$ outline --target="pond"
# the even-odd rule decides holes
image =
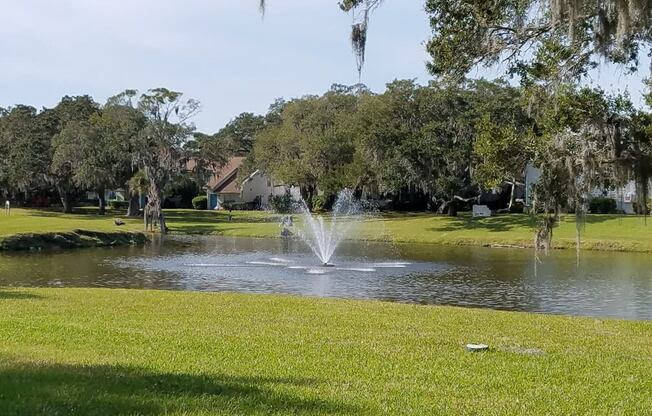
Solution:
[[[574,250],[555,251],[535,262],[532,250],[424,245],[395,245],[384,243],[343,242],[333,258],[334,267],[322,267],[306,245],[299,241],[283,239],[260,239],[184,236],[155,241],[144,247],[123,247],[53,252],[0,254],[0,286],[80,287],[135,288],[204,291],[232,291],[252,293],[273,293],[328,297],[367,299],[426,304],[438,304],[535,312],[632,319],[652,319],[652,255],[638,253],[582,252],[578,263]]]

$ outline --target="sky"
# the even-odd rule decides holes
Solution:
[[[240,112],[265,113],[270,104],[278,97],[290,98],[326,92],[333,83],[350,85],[358,82],[358,75],[349,39],[351,16],[340,11],[335,0],[269,0],[264,18],[258,13],[258,0],[23,0],[4,3],[0,19],[0,108],[20,103],[38,107],[52,107],[65,95],[90,94],[99,102],[126,89],[144,90],[165,86],[202,102],[202,110],[194,121],[200,131],[213,134]],[[373,15],[368,34],[367,58],[361,81],[374,91],[382,92],[386,83],[396,79],[415,79],[424,85],[431,79],[424,66],[429,57],[424,48],[431,31],[421,0],[388,0]],[[642,78],[648,74],[649,59],[641,64],[642,74],[628,75],[620,68],[609,65],[592,72],[589,82],[600,86],[609,91],[629,92],[635,104],[641,105]],[[496,71],[474,70],[471,76],[492,76]]]

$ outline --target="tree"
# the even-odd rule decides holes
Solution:
[[[400,80],[388,84],[386,92],[378,96],[364,96],[361,100],[357,135],[360,139],[361,153],[366,154],[370,165],[365,171],[375,173],[375,180],[381,192],[388,192],[397,195],[406,195],[410,203],[424,204],[456,216],[457,199],[466,199],[471,183],[470,160],[474,135],[474,118],[471,102],[473,94],[457,87],[444,87],[434,84],[424,88],[409,80]]]
[[[167,229],[162,208],[164,188],[172,176],[181,172],[185,167],[185,158],[184,146],[195,129],[190,120],[199,110],[200,106],[199,102],[193,99],[184,99],[182,93],[169,90],[165,88],[155,88],[141,95],[138,100],[137,107],[146,119],[146,123],[139,137],[138,145],[136,149],[138,162],[145,172],[149,181],[148,198],[148,204],[145,211],[145,221],[146,227],[154,222],[158,223],[161,233],[166,235]]]
[[[128,191],[130,196],[130,200],[127,215],[133,217],[138,216],[139,214],[140,197],[146,194],[149,188],[149,181],[146,174],[143,170],[139,170],[131,177],[127,183]]]
[[[342,187],[351,184],[346,177],[346,169],[351,162],[354,148],[351,135],[347,128],[345,121],[356,108],[357,98],[353,95],[330,92],[321,97],[310,96],[295,100],[284,105],[281,115],[281,121],[277,124],[270,124],[258,135],[252,154],[258,168],[289,185],[296,185],[300,187],[305,200],[310,207],[318,188],[330,194],[335,192]]]
[[[597,66],[600,58],[637,68],[640,49],[648,47],[652,39],[651,18],[652,9],[646,1],[594,0],[511,0],[489,1],[459,0],[427,0],[426,11],[430,16],[433,35],[427,47],[432,59],[429,68],[433,74],[460,79],[478,64],[490,66],[502,61],[507,63],[509,70],[525,77],[530,77],[560,80],[570,80],[585,73],[587,69]]]
[[[223,141],[223,145],[225,145],[233,155],[243,156],[249,154],[252,150],[256,135],[259,132],[265,127],[265,117],[256,115],[252,113],[242,113],[227,123],[216,135],[216,139]]]
[[[527,113],[522,106],[523,99],[520,88],[511,87],[503,82],[495,82],[477,81],[476,86],[476,93],[472,98],[476,122],[475,128],[476,132],[473,150],[473,178],[483,189],[499,189],[505,184],[509,185],[511,189],[508,210],[513,206],[516,185],[522,185],[521,180],[527,165],[534,157],[537,143],[536,125],[534,121]]]
[[[48,178],[58,191],[64,212],[71,213],[73,206],[72,201],[75,190],[75,168],[80,157],[75,151],[76,146],[82,143],[92,143],[96,138],[92,137],[95,133],[89,127],[90,117],[99,113],[99,106],[89,95],[74,97],[65,96],[53,110],[46,110],[41,113],[44,117],[50,117],[50,130],[53,134],[51,141],[52,160],[48,174]]]
[[[577,246],[579,250],[581,232],[586,212],[589,193],[597,186],[622,185],[631,178],[636,179],[637,183],[649,183],[647,172],[638,172],[631,168],[638,164],[631,159],[639,157],[632,151],[640,148],[637,137],[632,131],[633,106],[626,97],[605,95],[600,89],[580,88],[573,85],[562,85],[552,96],[545,98],[546,106],[539,108],[535,116],[541,138],[537,146],[533,163],[542,169],[542,175],[535,187],[532,211],[539,223],[535,238],[537,247],[548,249],[552,235],[552,231],[560,212],[567,210],[575,212],[577,228]],[[644,187],[642,197],[647,201],[647,186]],[[539,94],[550,94],[540,88]]]
[[[45,185],[47,172],[51,161],[50,156],[51,124],[47,114],[39,114],[35,108],[28,106],[18,105],[5,111],[0,124],[0,147],[4,153],[0,165],[0,172],[8,193],[20,192],[27,195]]]
[[[133,162],[135,155],[135,140],[144,126],[144,119],[138,111],[128,106],[112,104],[106,106],[100,111],[91,115],[88,120],[68,122],[58,136],[58,144],[54,155],[55,163],[68,163],[72,172],[72,180],[75,185],[83,189],[91,189],[97,191],[99,206],[99,214],[104,216],[106,208],[105,193],[106,189],[116,189],[122,187],[133,173]]]

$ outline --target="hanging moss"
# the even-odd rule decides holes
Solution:
[[[266,1],[264,0],[260,0],[259,5],[259,11],[261,15],[262,16],[264,17],[266,10]]]
[[[361,76],[361,72],[364,65],[366,44],[367,38],[367,27],[366,23],[357,23],[352,25],[351,37],[352,47],[356,59],[357,69],[360,78]]]

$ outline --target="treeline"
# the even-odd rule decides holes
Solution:
[[[254,169],[261,169],[276,179],[300,187],[307,203],[324,203],[322,193],[328,201],[342,188],[352,188],[362,195],[392,199],[397,207],[428,209],[454,215],[461,206],[484,192],[502,192],[505,203],[510,209],[514,203],[514,187],[522,184],[528,162],[544,170],[536,186],[532,203],[536,212],[576,211],[579,215],[586,211],[588,194],[595,186],[616,187],[633,178],[640,186],[641,208],[646,206],[652,152],[650,146],[652,124],[648,113],[636,109],[626,96],[605,94],[602,90],[569,85],[558,86],[553,92],[533,84],[517,88],[504,82],[470,81],[454,86],[434,83],[423,87],[410,80],[398,80],[389,84],[383,94],[374,94],[362,86],[345,87],[337,85],[321,96],[308,96],[287,102],[276,102],[266,116],[240,115],[226,127],[230,137],[237,137],[236,131],[248,130],[250,153],[245,174]]]
[[[185,99],[181,93],[158,87],[139,95],[135,90],[128,90],[111,98],[102,106],[89,96],[65,97],[53,108],[44,108],[40,111],[33,107],[22,105],[0,110],[0,190],[4,196],[22,204],[31,203],[57,195],[64,212],[71,212],[74,204],[88,190],[98,194],[100,214],[105,214],[105,190],[127,188],[130,192],[129,215],[139,215],[139,194],[147,195],[148,203],[144,211],[149,224],[157,223],[162,232],[166,231],[162,207],[164,190],[175,182],[189,181],[202,185],[211,168],[223,164],[229,155],[213,136],[198,134],[190,119],[199,111],[199,103],[192,99]]]
[[[483,192],[501,192],[508,208],[514,204],[514,188],[523,183],[523,175],[528,162],[542,170],[541,178],[533,188],[532,212],[541,214],[541,240],[548,240],[557,213],[570,210],[581,217],[588,210],[588,194],[597,186],[612,188],[636,180],[638,205],[645,213],[652,162],[652,120],[649,113],[635,108],[626,96],[605,94],[602,90],[572,85],[557,85],[553,91],[533,83],[515,87],[503,82],[469,81],[454,86],[435,82],[423,87],[410,80],[398,80],[388,84],[385,92],[376,95],[362,85],[347,86],[335,85],[324,95],[274,101],[266,115],[240,114],[213,136],[196,132],[191,120],[199,109],[199,103],[162,87],[140,94],[130,89],[99,105],[90,96],[64,97],[55,108],[38,110],[22,104],[0,111],[0,190],[14,199],[27,202],[41,195],[57,195],[64,210],[69,212],[81,191],[95,191],[100,197],[100,211],[104,211],[104,189],[126,188],[132,190],[130,214],[137,214],[136,195],[147,194],[146,216],[165,230],[162,208],[165,189],[190,183],[199,191],[213,171],[234,155],[247,156],[241,179],[257,169],[286,184],[298,186],[308,204],[328,205],[340,189],[353,189],[360,197],[392,199],[395,208],[426,209],[452,215]]]

